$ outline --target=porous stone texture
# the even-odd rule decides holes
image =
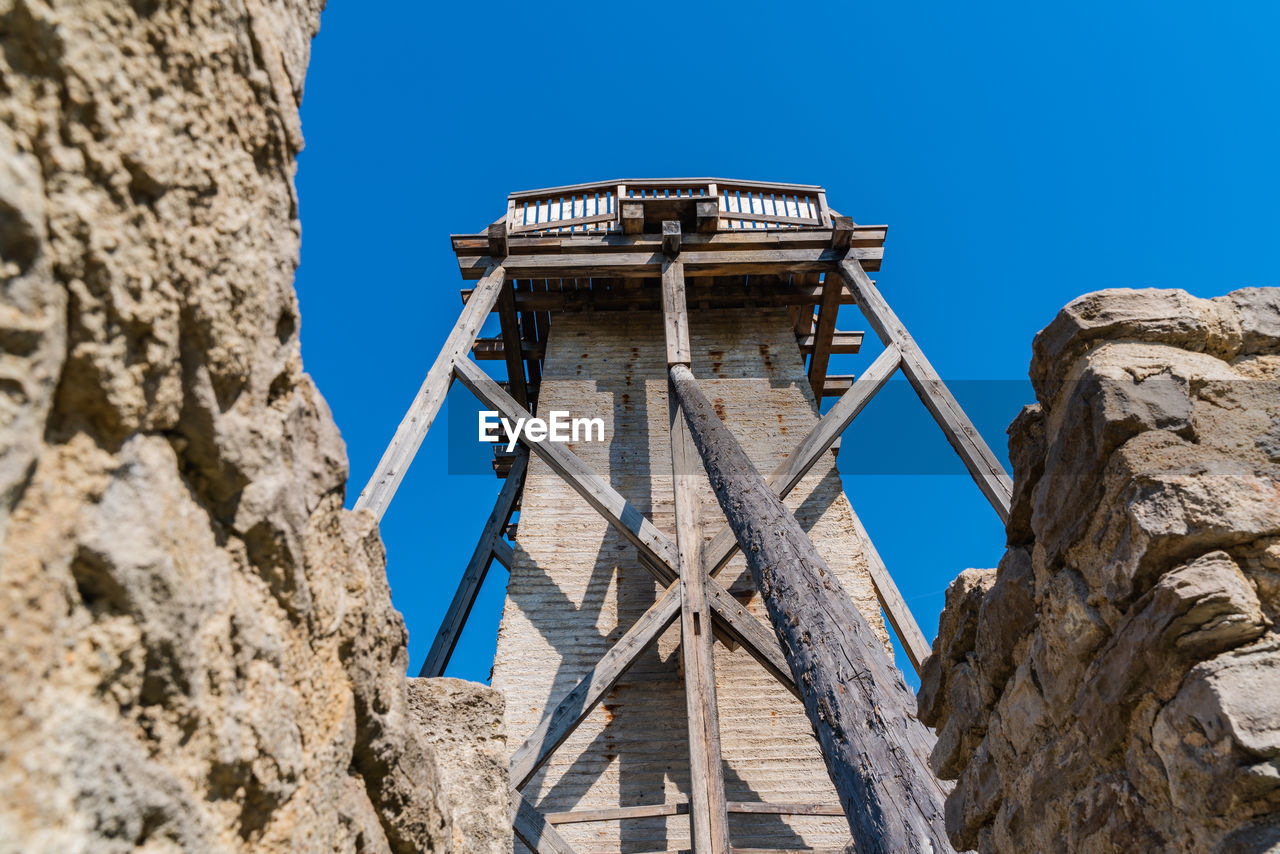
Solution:
[[[511,850],[512,837],[509,815],[511,805],[508,786],[508,751],[505,736],[503,696],[499,692],[477,683],[451,678],[409,679],[409,705],[412,716],[435,753],[442,786],[450,793],[450,812],[454,850],[471,854],[505,854]]]
[[[1015,493],[1006,553],[997,570],[967,570],[952,583],[918,697],[920,718],[939,730],[933,765],[940,776],[958,781],[947,803],[947,831],[958,848],[1008,852],[1063,850],[1084,851],[1260,852],[1280,850],[1280,495],[1280,288],[1249,288],[1206,301],[1176,290],[1106,290],[1073,300],[1035,339],[1031,375],[1039,403],[1026,408],[1009,429]]]
[[[492,682],[507,697],[507,733],[514,749],[655,600],[659,589],[629,543],[536,456],[530,463],[522,500],[518,537],[498,643]],[[604,419],[606,442],[571,442],[568,446],[673,540],[675,535],[664,336],[660,312],[638,311],[556,315],[550,329],[538,408]],[[686,701],[679,667],[678,620],[635,664],[523,789],[545,813],[674,803],[689,796]],[[787,310],[694,310],[689,314],[693,369],[702,387],[759,471],[771,472],[812,427],[818,418]],[[715,644],[715,664],[727,800],[839,805],[802,705],[745,651]],[[832,454],[816,464],[786,500],[817,548],[888,649],[888,641],[849,501],[844,494]],[[558,825],[557,829],[579,852],[666,852],[690,848],[688,815]],[[728,817],[732,845],[750,849],[841,850],[850,838],[844,817],[734,814]],[[768,617],[740,553],[717,576],[768,627]],[[701,531],[708,540],[727,524],[704,475],[700,483]]]
[[[300,231],[292,177],[300,136],[297,108],[320,0],[201,2],[0,0],[0,702],[0,852],[242,851],[279,852],[471,850],[456,844],[454,810],[429,738],[410,713],[404,625],[390,601],[375,520],[342,510],[347,455],[329,412],[300,363],[294,277]]]

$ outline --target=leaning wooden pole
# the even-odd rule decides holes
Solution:
[[[686,364],[671,366],[669,376],[720,505],[744,553],[802,697],[859,852],[952,852],[944,827],[944,800],[948,790],[929,770],[928,759],[934,738],[914,716],[915,700],[866,621],[818,553],[796,519],[778,499],[719,418]]]

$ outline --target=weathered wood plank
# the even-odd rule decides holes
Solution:
[[[824,279],[822,297],[818,312],[814,343],[808,371],[808,377],[816,401],[821,402],[838,312],[841,283],[838,277],[828,273]]]
[[[502,290],[506,276],[504,268],[499,264],[490,267],[476,288],[447,339],[369,481],[357,500],[354,509],[369,509],[379,520],[384,513],[445,398],[452,380],[454,362],[465,358],[486,318],[495,305]]]
[[[689,303],[711,308],[754,306],[758,307],[781,306],[812,306],[820,302],[822,290],[820,285],[768,284],[755,281],[728,289],[717,287],[707,278],[691,279],[686,275],[686,296]],[[548,292],[516,292],[516,308],[520,311],[559,311],[657,309],[661,307],[660,288],[643,288],[620,291],[581,289],[552,290]],[[843,287],[840,298],[842,305],[856,304],[852,292]],[[470,298],[471,289],[460,289],[463,304]]]
[[[694,847],[699,851],[722,851],[729,846],[714,665],[714,654],[710,612],[706,595],[707,575],[702,569],[698,553],[702,540],[698,520],[699,508],[698,485],[705,477],[685,421],[674,401],[674,396],[669,396],[673,487],[682,602],[681,617],[681,653],[683,658],[690,758],[690,790]],[[675,307],[684,308],[682,299]]]
[[[547,442],[529,442],[522,434],[521,442],[540,457],[616,528],[623,537],[636,546],[642,557],[666,568],[670,576],[665,579],[668,583],[676,577],[674,567],[678,566],[678,552],[673,542],[664,535],[642,514],[614,490],[585,463],[563,444]],[[494,380],[468,359],[458,359],[455,369],[457,377],[481,402],[510,420],[527,416],[511,396],[503,391]]]
[[[872,282],[856,259],[849,258],[839,264],[839,276],[858,299],[858,304],[869,323],[885,343],[895,345],[902,354],[904,373],[964,463],[975,481],[1004,523],[1008,522],[1012,493],[1012,481],[1003,467],[924,355],[922,351]]]
[[[522,447],[517,452],[510,471],[486,523],[437,634],[419,673],[419,677],[437,677],[443,674],[484,580],[498,544],[506,546],[501,540],[502,533],[511,515],[517,497],[522,487],[528,461],[528,450]],[[509,567],[509,558],[502,563]]]
[[[831,245],[833,237],[832,228],[797,228],[764,230],[760,229],[707,232],[684,234],[684,250],[693,252],[717,249],[823,248]],[[511,235],[508,245],[508,254],[565,254],[640,251],[657,251],[661,236],[650,234],[629,235],[616,233],[600,234],[582,234]],[[882,247],[887,234],[887,225],[857,225],[849,238],[851,246],[865,248]],[[479,256],[489,254],[487,235],[451,235],[452,248],[458,256]],[[717,207],[714,217],[719,218],[724,212]],[[717,200],[707,200],[715,206]]]
[[[668,366],[674,364],[690,364],[691,360],[688,319],[685,300],[685,286],[682,261],[678,258],[665,258],[662,267],[662,298],[667,360]]]
[[[855,354],[859,352],[864,338],[864,333],[860,331],[841,331],[837,330],[833,332],[831,343],[828,349],[829,354]],[[817,335],[809,334],[797,339],[797,343],[802,355],[807,355],[814,352]]]
[[[948,789],[929,770],[928,760],[934,737],[914,718],[914,697],[888,659],[882,645],[792,515],[760,475],[715,412],[687,367],[676,365],[668,373],[719,502],[739,542],[804,701],[806,713],[821,743],[823,756],[860,852],[952,852],[945,832],[942,806]]]
[[[566,811],[545,814],[546,820],[552,824],[587,823],[689,814],[690,806],[688,800],[678,800],[668,803],[607,809]],[[775,803],[728,801],[726,805],[728,814],[842,816],[844,810],[837,804]]]
[[[686,258],[686,275],[743,275],[794,272],[834,272],[842,258],[850,253],[873,269],[883,256],[883,248],[854,248],[843,254],[827,248],[715,250],[690,252]],[[503,260],[513,278],[653,277],[660,275],[662,255],[660,244],[652,251],[607,253],[510,255]],[[480,278],[495,261],[489,256],[459,256],[460,274],[464,280]]]
[[[478,361],[485,360],[506,360],[506,354],[502,338],[483,338],[477,340],[471,350],[472,358]],[[545,344],[540,342],[531,342],[524,339],[521,346],[521,355],[525,360],[545,358]],[[517,300],[520,294],[528,293],[523,291],[518,291]]]
[[[522,354],[522,347],[514,295],[514,282],[508,281],[504,286],[498,302],[501,335],[508,376],[507,384],[512,395],[523,408],[528,409],[528,392],[526,386],[525,364]]]
[[[543,814],[531,805],[520,791],[513,790],[511,794],[513,811],[513,825],[516,835],[536,854],[574,854],[574,850],[560,835],[547,820]]]

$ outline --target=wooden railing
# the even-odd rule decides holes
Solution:
[[[514,193],[509,196],[507,220],[508,233],[514,235],[580,233],[612,233],[620,231],[620,201],[683,198],[714,199],[723,215],[718,223],[719,230],[817,228],[830,227],[831,218],[823,189],[819,186],[705,178],[685,179],[651,179],[598,182]]]

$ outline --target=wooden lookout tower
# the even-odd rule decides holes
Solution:
[[[615,180],[511,194],[504,216],[483,231],[451,238],[463,280],[474,280],[459,319],[357,505],[382,515],[455,378],[507,419],[558,410],[605,420],[605,441],[529,442],[494,461],[504,484],[421,673],[441,676],[492,560],[511,572],[492,680],[506,695],[516,849],[541,852],[842,851],[852,841],[858,851],[949,851],[941,815],[946,789],[927,768],[934,736],[914,718],[914,698],[893,666],[884,616],[918,670],[930,648],[842,490],[834,451],[843,430],[896,371],[902,370],[997,513],[1007,521],[1011,481],[867,274],[880,269],[886,226],[857,224],[831,210],[822,187],[718,179]],[[858,352],[864,333],[836,329],[837,310],[856,303],[885,348],[858,377],[827,374],[831,354]],[[494,381],[472,359],[505,361],[507,382]],[[478,340],[482,323],[496,311],[501,335]],[[837,399],[821,416],[823,398]]]

